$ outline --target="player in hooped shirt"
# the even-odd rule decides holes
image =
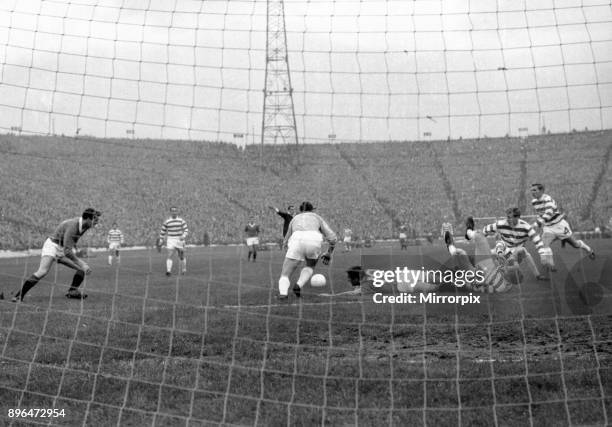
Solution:
[[[532,226],[537,229],[542,228],[542,238],[543,248],[540,255],[542,264],[551,271],[556,271],[554,263],[553,254],[550,244],[558,239],[569,244],[576,249],[581,249],[586,252],[591,259],[595,259],[595,254],[593,250],[581,240],[574,239],[571,228],[565,218],[565,214],[559,209],[557,204],[553,198],[544,192],[544,185],[538,183],[534,183],[531,188],[532,200],[532,205],[537,215],[536,221]]]
[[[180,267],[180,274],[186,274],[186,268],[185,243],[188,233],[188,228],[184,219],[178,216],[178,208],[174,206],[170,208],[171,217],[164,221],[161,228],[158,240],[158,249],[161,248],[164,238],[166,241],[167,252],[166,267],[166,276],[171,276],[173,263],[172,256],[175,251],[179,259]]]
[[[117,223],[113,223],[111,228],[108,233],[107,238],[109,254],[108,255],[108,264],[112,266],[113,255],[116,259],[117,263],[121,262],[120,261],[120,250],[121,246],[124,242],[124,237],[122,232],[118,228]]]
[[[506,210],[506,218],[498,220],[485,226],[482,231],[485,236],[498,235],[500,239],[492,251],[494,255],[504,258],[507,262],[520,264],[525,260],[533,275],[539,280],[546,279],[540,273],[531,255],[524,246],[527,240],[531,240],[534,246],[540,255],[545,252],[540,236],[536,232],[532,225],[520,218],[521,212],[518,207],[511,207]]]

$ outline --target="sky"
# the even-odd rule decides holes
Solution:
[[[612,127],[612,3],[601,0],[444,0],[406,1],[364,0],[358,1],[288,0],[284,4],[287,57],[298,140],[302,143],[439,139],[532,134],[545,130],[555,132]],[[261,142],[266,72],[267,1],[123,0],[3,0],[0,4],[0,133],[85,135],[110,138],[152,138],[226,141],[241,145]]]

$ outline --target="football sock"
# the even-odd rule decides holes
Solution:
[[[79,287],[83,281],[85,277],[85,273],[82,271],[78,271],[74,274],[70,290],[75,289]]]
[[[166,270],[167,272],[171,272],[172,268],[173,262],[171,259],[167,259],[166,264]]]
[[[251,258],[252,252],[250,249],[248,252],[248,260],[252,259]]]
[[[112,255],[109,255],[108,258],[108,264],[111,265],[112,263]]]
[[[36,285],[40,279],[36,276],[33,274],[23,283],[22,287],[15,295],[16,298],[20,298],[22,301],[24,297],[30,289]]]
[[[580,248],[584,250],[589,253],[592,252],[592,249],[581,240],[578,240],[577,243],[579,248]]]
[[[290,280],[288,276],[281,276],[278,283],[279,291],[280,295],[285,296],[287,296],[290,285]]]
[[[303,267],[301,271],[300,275],[297,281],[297,285],[301,288],[308,282],[313,274],[313,268],[309,267]]]
[[[257,254],[256,250],[253,250],[253,260],[254,262],[257,256]]]
[[[186,272],[186,259],[185,257],[182,261],[181,259],[181,264],[182,272]]]
[[[540,275],[539,271],[531,255],[528,251],[525,251],[525,258],[527,262],[528,266],[531,271],[536,277]]]

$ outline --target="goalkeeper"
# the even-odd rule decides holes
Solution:
[[[320,258],[325,265],[329,264],[337,239],[336,235],[322,217],[312,211],[316,208],[309,202],[305,201],[299,207],[300,213],[293,218],[288,227],[284,242],[287,249],[278,284],[279,290],[279,301],[287,300],[290,286],[290,277],[301,261],[305,261],[306,266],[302,268],[300,275],[292,290],[296,297],[300,297],[302,288],[310,279],[313,274],[315,266]],[[321,255],[324,237],[329,243],[329,250]]]

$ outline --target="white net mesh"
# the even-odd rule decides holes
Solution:
[[[611,244],[603,238],[609,217],[612,35],[610,3],[591,1],[536,2],[432,1],[284,1],[287,59],[292,93],[299,147],[261,144],[267,40],[276,28],[266,18],[268,1],[15,1],[0,3],[0,183],[0,249],[30,251],[17,258],[0,258],[0,420],[7,425],[587,425],[608,425],[610,417],[610,312]],[[446,217],[462,235],[464,216],[496,218],[512,205],[531,215],[529,184],[541,180],[570,217],[574,231],[599,254],[594,262],[578,250],[553,245],[558,271],[540,283],[525,269],[525,281],[505,295],[483,295],[479,304],[374,304],[371,293],[351,295],[345,271],[368,255],[398,255],[443,261],[449,256],[438,232]],[[276,290],[284,255],[278,246],[282,221],[268,207],[296,204],[310,199],[335,230],[353,229],[353,251],[337,248],[331,267],[317,266],[329,284],[320,290],[307,286],[301,299],[279,304]],[[64,298],[73,271],[56,266],[18,305],[9,298],[37,268],[42,243],[62,219],[77,215],[88,205],[103,210],[103,223],[82,238],[93,272],[81,287],[90,296],[83,302]],[[189,226],[187,275],[177,275],[177,257],[170,277],[164,276],[166,255],[151,248],[170,205],[178,205]],[[243,227],[254,214],[263,228],[257,262],[247,262]],[[120,261],[106,256],[106,231],[114,220],[127,237]],[[397,242],[400,223],[407,225],[409,247],[404,253]],[[439,294],[460,292],[447,286]]]

